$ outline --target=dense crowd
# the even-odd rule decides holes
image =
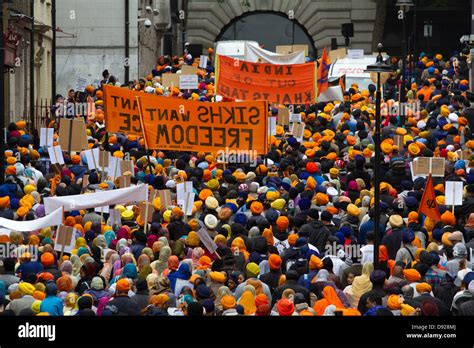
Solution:
[[[474,275],[472,253],[474,242],[474,181],[473,156],[474,96],[469,92],[463,54],[456,53],[452,58],[422,53],[414,65],[407,65],[407,82],[403,92],[411,103],[418,102],[419,109],[410,110],[403,121],[399,114],[383,116],[381,164],[374,161],[374,85],[363,91],[356,85],[348,86],[342,101],[295,106],[295,112],[300,113],[306,128],[301,142],[287,133],[288,128],[279,125],[269,138],[270,151],[254,164],[220,163],[211,153],[146,151],[141,137],[124,134],[108,134],[105,122],[101,86],[88,86],[83,93],[69,92],[66,98],[57,96],[58,103],[74,104],[92,98],[97,110],[85,118],[89,148],[101,147],[120,159],[128,153],[134,161],[131,185],[145,183],[152,189],[171,191],[173,205],[165,206],[158,197],[154,199],[152,220],[145,232],[144,220],[136,206],[119,206],[121,221],[110,224],[109,215],[91,210],[66,212],[64,225],[76,228],[75,248],[64,255],[54,249],[56,227],[23,233],[11,230],[0,232],[0,241],[13,252],[1,260],[0,279],[0,311],[1,315],[102,316],[125,315],[165,316],[335,316],[378,316],[382,315],[425,316],[474,315]],[[52,170],[47,151],[22,120],[8,126],[5,183],[0,186],[0,217],[16,221],[33,220],[45,216],[44,197],[74,195],[118,188],[117,184],[96,170],[88,171],[86,154],[64,152],[65,164],[58,173]],[[198,69],[199,89],[188,93],[161,85],[161,75],[166,72],[178,72],[183,64],[198,65],[198,60],[186,54],[182,57],[161,57],[155,70],[145,78],[123,85],[105,70],[101,84],[111,84],[164,97],[216,102],[222,99],[214,94],[214,69],[210,58],[207,69]],[[419,211],[427,177],[414,177],[409,165],[417,157],[440,157],[445,161],[445,177],[432,177],[440,221],[423,216]],[[176,204],[176,184],[191,180],[196,195],[192,216],[186,217]],[[400,61],[391,59],[395,71],[384,84],[386,103],[393,105],[400,85]],[[445,206],[446,180],[463,182],[462,206]],[[381,204],[379,266],[374,270],[374,204]],[[382,172],[380,202],[374,202],[373,167],[378,165]],[[203,227],[218,246],[212,254],[201,241],[197,232]],[[58,136],[58,120],[51,120],[49,127],[55,128],[55,143]],[[280,106],[273,104],[269,113],[276,115]],[[84,187],[82,181],[87,173],[88,185]],[[395,142],[396,136],[402,136],[402,144]]]

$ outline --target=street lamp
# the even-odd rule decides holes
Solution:
[[[375,135],[374,133],[375,149],[374,176],[374,208],[375,212],[374,227],[374,269],[378,269],[379,265],[380,226],[380,177],[381,147],[380,149],[381,141],[380,127],[381,123],[381,85],[381,74],[389,73],[393,70],[389,65],[384,62],[381,52],[383,47],[380,42],[377,47],[378,49],[378,54],[376,62],[373,64],[368,65],[365,71],[367,73],[376,73],[376,82],[377,86],[376,93],[376,103],[375,126]]]
[[[414,6],[413,0],[398,0],[396,5],[399,9],[398,14],[398,19],[402,21],[402,66],[401,68],[402,80],[400,92],[400,103],[406,103],[405,84],[406,77],[405,74],[405,62],[407,53],[406,50],[406,16],[405,14],[409,12],[410,8]],[[401,106],[400,123],[403,128],[405,124],[405,115],[403,111],[405,108]]]

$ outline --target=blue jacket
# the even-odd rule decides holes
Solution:
[[[44,269],[42,264],[40,262],[36,261],[30,261],[32,262],[27,262],[20,265],[17,270],[16,272],[21,275],[21,280],[24,280],[27,275],[32,274],[37,274],[43,272]]]
[[[55,296],[47,296],[42,302],[40,308],[41,312],[48,312],[50,316],[63,316],[63,303],[61,299]]]

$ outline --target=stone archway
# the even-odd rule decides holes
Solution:
[[[376,11],[376,0],[342,0],[338,1],[316,0],[248,0],[249,7],[243,5],[241,1],[235,0],[209,1],[203,0],[189,0],[188,9],[187,32],[187,41],[196,44],[202,44],[204,48],[213,47],[215,41],[221,30],[233,20],[248,12],[259,11],[269,11],[287,14],[292,11],[297,22],[303,26],[312,38],[318,50],[324,47],[330,47],[331,38],[337,38],[340,44],[344,41],[341,32],[341,24],[350,22],[354,23],[355,36],[351,41],[351,48],[363,48],[367,54],[372,52],[372,41]]]

